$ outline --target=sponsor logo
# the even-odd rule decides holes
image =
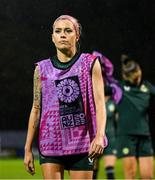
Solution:
[[[90,158],[88,158],[89,164],[89,165],[93,165],[94,160]]]
[[[57,85],[58,99],[59,97],[60,101],[67,103],[70,103],[75,101],[78,97],[80,93],[80,89],[79,86],[74,80],[70,79],[65,79],[61,81]]]
[[[114,104],[110,104],[108,107],[108,108],[110,112],[114,112],[115,111],[115,107]]]
[[[115,155],[117,154],[117,150],[115,149],[111,152]]]
[[[128,86],[124,86],[124,90],[126,91],[130,91],[131,88]]]
[[[85,117],[84,113],[79,113],[81,114],[70,114],[62,116],[61,117],[61,124],[63,129],[73,127],[82,126],[80,125],[85,125],[86,123]]]
[[[129,148],[125,147],[126,148],[122,148],[124,149],[122,150],[124,155],[130,154],[129,153]]]
[[[143,92],[148,92],[148,88],[143,84],[140,86],[140,90]]]

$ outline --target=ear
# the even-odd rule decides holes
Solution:
[[[79,35],[77,35],[76,40],[78,43],[79,39]]]
[[[54,39],[53,34],[51,36],[53,44],[54,43],[55,43]]]

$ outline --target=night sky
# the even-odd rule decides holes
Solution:
[[[81,50],[85,52],[92,52],[94,49],[100,51],[112,61],[115,67],[115,77],[119,79],[120,77],[120,57],[121,53],[128,53],[131,57],[139,62],[143,69],[143,77],[151,82],[155,84],[155,62],[154,58],[155,46],[155,1],[141,0],[57,0],[0,0],[0,67],[0,80],[1,84],[0,89],[1,96],[0,101],[0,111],[1,115],[0,126],[0,130],[25,130],[27,127],[27,123],[32,103],[32,88],[34,63],[42,59],[47,58],[55,53],[55,49],[51,41],[51,26],[54,19],[63,14],[68,14],[76,17],[82,25],[83,29],[83,33],[81,39]]]

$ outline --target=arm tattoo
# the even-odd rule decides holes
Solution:
[[[41,81],[40,81],[38,68],[36,66],[34,73],[34,81],[33,90],[34,88],[33,93],[33,106],[36,110],[37,108],[37,116],[38,116],[36,120],[34,121],[33,128],[36,129],[39,123],[40,110],[41,96]]]
[[[34,93],[33,97],[34,95],[33,102],[34,108],[39,109],[40,109],[41,95],[41,81],[40,81],[38,68],[36,68],[34,72],[34,85],[33,89],[34,87],[33,95]]]
[[[37,120],[38,121],[34,121],[33,128],[34,129],[36,129],[38,127],[39,121]]]

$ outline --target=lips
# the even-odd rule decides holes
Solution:
[[[61,41],[58,43],[64,44],[68,44],[68,41],[63,41],[65,40]]]

